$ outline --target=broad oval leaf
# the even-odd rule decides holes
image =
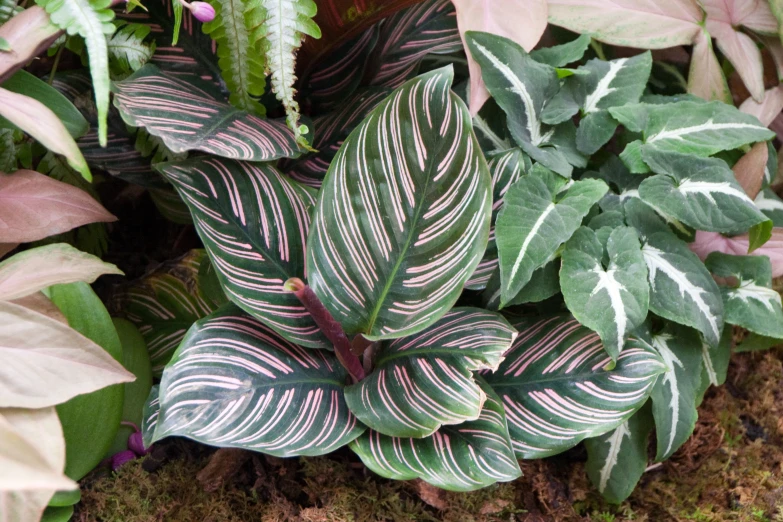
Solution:
[[[346,140],[331,165],[321,192],[307,244],[307,273],[310,286],[348,334],[362,333],[371,340],[394,338],[418,332],[443,316],[458,298],[465,283],[478,264],[486,246],[491,214],[491,182],[483,156],[472,132],[469,114],[461,100],[448,90],[454,74],[451,68],[442,68],[410,80],[379,104]]]
[[[375,371],[357,384],[347,387],[345,393],[346,401],[352,412],[368,427],[385,435],[397,437],[423,437],[431,435],[443,424],[457,424],[478,418],[487,396],[473,378],[473,371],[485,369],[495,370],[517,334],[501,315],[475,308],[455,308],[437,322],[418,334],[383,343],[374,360]]]
[[[507,415],[512,443],[518,458],[536,458],[550,456],[572,447],[585,438],[599,435],[618,427],[647,401],[658,376],[667,369],[655,350],[636,340],[629,340],[617,359],[615,369],[607,370],[613,361],[605,352],[597,335],[581,325],[568,314],[546,317],[525,318],[513,324],[520,333],[508,355],[495,373],[486,376],[487,381],[502,399]]]
[[[316,203],[310,191],[281,174],[269,164],[256,164],[216,158],[201,157],[179,162],[156,166],[172,183],[190,208],[197,229],[228,298],[249,313],[262,320],[291,342],[310,347],[325,347],[329,346],[307,311],[294,295],[284,290],[283,285],[288,278],[304,276],[304,247],[310,223],[310,208]]]
[[[486,400],[478,418],[455,426],[445,426],[427,438],[403,438],[391,437],[369,430],[351,443],[351,449],[357,453],[367,467],[384,477],[400,480],[419,478],[440,488],[455,491],[469,491],[485,487],[496,482],[505,482],[513,480],[521,475],[509,438],[503,406],[496,394],[487,384],[479,379]]]
[[[271,330],[231,304],[195,324],[184,340],[164,372],[159,391],[157,416],[149,422],[155,430],[150,442],[169,436],[183,436],[214,446],[243,448],[282,457],[301,455],[319,455],[333,451],[359,436],[365,429],[347,408],[343,396],[343,387],[349,376],[332,352],[321,350],[309,350],[284,341]]]
[[[217,100],[199,87],[162,71],[149,63],[125,80],[113,83],[114,103],[127,124],[137,127],[144,127],[151,135],[160,137],[170,150],[176,153],[197,150],[221,157],[259,162],[269,161],[280,158],[298,156],[302,151],[297,144],[292,133],[283,122],[264,119]]]

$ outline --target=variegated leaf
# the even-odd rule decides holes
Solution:
[[[725,319],[727,323],[740,326],[762,336],[783,339],[783,310],[780,293],[772,288],[772,277],[770,259],[765,256],[735,256],[713,251],[705,261],[706,267],[716,276],[725,280],[727,284],[720,286],[725,308]]]
[[[228,298],[249,313],[263,321],[288,340],[307,347],[327,347],[326,341],[309,314],[294,295],[284,290],[283,284],[288,278],[304,276],[304,247],[310,221],[310,209],[316,203],[310,191],[284,176],[269,164],[259,164],[209,157],[201,157],[179,162],[160,164],[156,167],[172,182],[190,209],[197,229]]]
[[[418,478],[438,487],[454,491],[469,491],[488,486],[496,482],[508,482],[522,475],[512,448],[503,406],[494,391],[485,383],[479,379],[486,400],[478,418],[455,426],[445,426],[427,438],[403,438],[391,437],[369,430],[351,443],[351,449],[359,455],[365,465],[378,474],[388,478],[403,480]]]
[[[307,267],[310,286],[348,334],[362,333],[372,340],[395,338],[419,332],[442,317],[457,300],[467,279],[473,273],[486,248],[491,215],[491,182],[486,165],[471,128],[469,113],[461,100],[449,90],[454,71],[449,67],[423,74],[394,91],[351,133],[332,162],[323,186],[307,244]]]
[[[486,376],[487,381],[502,399],[507,415],[512,443],[518,458],[537,458],[553,455],[572,447],[585,438],[601,435],[619,426],[645,403],[659,375],[667,369],[655,350],[634,339],[629,340],[612,370],[607,370],[613,361],[605,352],[597,335],[581,325],[568,314],[546,317],[528,317],[512,324],[520,332],[506,358],[495,373]]]
[[[580,60],[589,46],[591,41],[591,36],[587,34],[583,34],[571,41],[563,44],[537,49],[530,52],[530,56],[537,61],[557,68],[561,68]]]
[[[701,404],[705,393],[710,386],[719,386],[725,383],[732,351],[739,352],[739,345],[733,349],[733,328],[724,328],[720,342],[714,347],[702,341],[702,370],[699,388],[697,394],[697,406]],[[772,345],[777,345],[781,341],[777,341]],[[747,341],[749,337],[746,337],[743,342]]]
[[[631,494],[646,469],[648,461],[648,446],[649,436],[654,426],[652,415],[648,403],[622,424],[607,434],[586,440],[585,445],[588,455],[586,470],[591,481],[605,499],[612,503],[621,503]]]
[[[496,313],[474,308],[455,308],[437,322],[418,334],[383,343],[374,360],[375,371],[359,383],[346,388],[345,395],[347,404],[360,421],[372,429],[385,435],[397,437],[423,437],[431,435],[443,425],[457,424],[478,418],[487,396],[473,378],[473,370],[496,369],[517,333],[503,317]]]
[[[571,312],[580,322],[598,333],[607,352],[615,360],[623,348],[626,336],[644,321],[647,315],[649,300],[649,284],[647,280],[647,270],[636,231],[630,227],[618,227],[613,230],[603,229],[598,234],[589,228],[581,227],[566,244],[562,256],[562,264],[560,272],[560,284],[566,304]]]
[[[476,290],[481,290],[485,288],[490,278],[499,266],[497,246],[495,240],[495,221],[502,205],[504,196],[509,189],[522,175],[527,174],[532,165],[529,157],[517,148],[512,148],[504,152],[488,155],[488,168],[492,178],[493,194],[492,221],[487,248],[481,261],[475,271],[465,285],[465,289]]]
[[[724,161],[716,158],[700,158],[684,154],[643,151],[643,158],[657,175],[645,179],[638,188],[640,199],[664,215],[671,217],[687,225],[699,230],[728,233],[738,233],[745,232],[754,225],[767,221],[767,217],[757,208],[736,180],[733,172]]]
[[[206,299],[198,284],[198,275],[200,266],[207,258],[206,251],[199,249],[194,249],[178,259],[165,263],[130,285],[116,297],[114,307],[136,325],[143,337],[149,352],[153,373],[157,378],[161,375],[164,367],[193,323],[215,311],[214,305]]]
[[[632,199],[625,202],[626,219],[629,225],[634,226],[642,236],[642,253],[647,266],[650,285],[650,311],[666,319],[697,329],[712,347],[718,344],[723,328],[723,305],[717,285],[698,257],[688,247],[686,243],[674,235],[652,209],[639,200]]]
[[[231,304],[216,313],[196,323],[184,340],[164,372],[157,400],[151,395],[146,422],[149,442],[169,436],[182,436],[214,446],[243,448],[282,457],[328,453],[346,444],[361,434],[365,429],[349,411],[343,398],[343,387],[348,375],[332,352],[324,350],[309,350],[290,343],[278,337],[275,332]]]
[[[114,103],[127,124],[137,127],[143,127],[154,136],[160,137],[168,148],[177,153],[192,150],[198,150],[222,157],[252,161],[263,162],[285,157],[297,157],[302,151],[284,122],[263,119],[219,101],[198,86],[161,71],[153,65],[146,65],[127,79],[113,84]]]
[[[783,200],[771,189],[767,188],[759,192],[754,201],[756,207],[770,219],[776,227],[783,227]]]
[[[501,279],[501,306],[513,299],[530,279],[534,271],[549,262],[557,250],[577,229],[592,206],[600,200],[609,188],[602,180],[586,179],[574,182],[566,188],[564,179],[544,173],[543,178],[532,174],[522,178],[513,184],[504,197],[504,203],[496,222],[496,238],[499,255]]]
[[[664,331],[652,337],[652,345],[658,353],[666,366],[666,370],[655,385],[651,395],[657,435],[657,448],[656,461],[662,461],[668,458],[691,436],[698,416],[696,405],[697,393],[700,385],[702,357],[701,352],[702,342],[695,330],[669,323]]]

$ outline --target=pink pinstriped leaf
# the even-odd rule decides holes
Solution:
[[[376,355],[374,372],[359,383],[346,388],[346,400],[352,412],[366,425],[382,434],[398,437],[422,437],[430,435],[443,425],[457,424],[478,418],[487,396],[474,379],[472,372],[484,369],[496,369],[517,333],[500,314],[475,308],[455,308],[437,322],[420,333],[384,343]]]
[[[497,371],[486,376],[487,381],[501,398],[506,411],[512,443],[518,458],[539,458],[562,452],[588,437],[598,436],[620,425],[646,402],[659,375],[667,369],[654,349],[642,341],[629,340],[612,370],[605,369],[611,362],[598,336],[567,314],[544,317],[527,317],[513,324],[521,332]]]
[[[310,223],[310,210],[315,202],[310,190],[284,176],[269,164],[260,164],[208,157],[200,157],[180,162],[158,164],[157,168],[170,180],[190,209],[197,231],[200,235],[228,299],[272,328],[289,341],[308,347],[324,348],[329,346],[307,311],[295,296],[282,287],[290,277],[304,277],[304,246]]]
[[[328,170],[307,242],[307,282],[349,335],[359,333],[372,340],[397,338],[423,330],[444,315],[459,297],[463,286],[479,262],[486,247],[491,215],[491,181],[463,102],[449,90],[454,73],[450,67],[429,72],[405,83],[376,107],[345,141]]]
[[[137,127],[144,127],[151,135],[159,137],[170,150],[175,153],[196,150],[227,158],[259,162],[298,156],[302,151],[296,143],[293,134],[286,126],[285,122],[263,119],[219,101],[196,86],[159,70],[153,65],[146,65],[127,79],[113,84],[114,103],[127,124]]]
[[[478,418],[458,425],[443,427],[427,438],[403,438],[391,437],[369,430],[351,443],[350,447],[370,469],[382,476],[400,480],[419,478],[440,488],[455,491],[469,491],[485,487],[496,482],[507,482],[519,477],[521,473],[509,439],[507,423],[502,404],[493,390],[479,378],[479,385],[486,398]]]
[[[343,398],[343,388],[347,375],[334,354],[325,350],[309,350],[284,341],[273,331],[232,305],[228,306],[195,324],[164,371],[157,398],[152,394],[145,416],[145,440],[150,443],[168,436],[184,436],[213,446],[242,448],[282,457],[301,455],[319,455],[333,451],[359,436],[365,429],[349,411]]]

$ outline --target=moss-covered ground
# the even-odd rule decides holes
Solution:
[[[695,433],[670,461],[648,470],[631,498],[619,506],[605,504],[592,488],[583,471],[585,455],[580,447],[552,459],[522,462],[522,479],[469,494],[449,494],[421,483],[387,481],[367,472],[348,450],[329,457],[282,460],[249,454],[225,452],[206,469],[214,450],[189,442],[177,440],[159,444],[151,456],[128,464],[115,473],[96,471],[83,483],[83,494],[74,519],[79,522],[262,522],[285,521],[319,522],[334,521],[577,521],[724,521],[783,522],[783,348],[768,353],[735,354],[726,386],[711,390],[703,403]]]

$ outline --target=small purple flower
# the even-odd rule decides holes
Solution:
[[[205,23],[214,20],[215,16],[215,10],[208,2],[196,1],[190,3],[184,0],[180,0],[183,6],[189,9],[195,18],[200,21]]]
[[[133,451],[129,450],[125,450],[115,454],[111,458],[111,467],[114,472],[123,465],[128,462],[135,459],[136,455]]]
[[[149,453],[149,449],[144,446],[141,432],[137,431],[129,435],[128,442],[128,448],[134,452],[137,456],[143,456]]]

